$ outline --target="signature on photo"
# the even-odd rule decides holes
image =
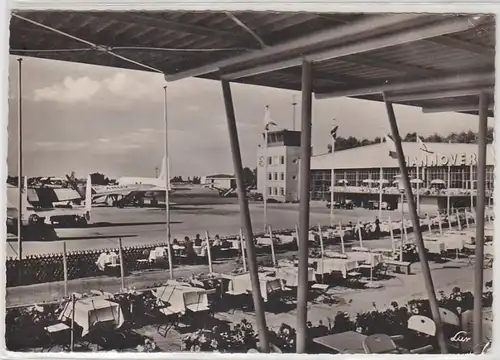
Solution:
[[[449,339],[453,342],[466,343],[472,340],[472,339],[469,333],[465,331],[458,331],[454,336]],[[482,346],[481,354],[485,354],[488,353],[491,347],[491,340],[488,340],[485,344],[481,344],[477,346]]]

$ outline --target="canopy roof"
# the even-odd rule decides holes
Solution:
[[[239,12],[187,12],[183,11],[131,12],[35,11],[21,11],[12,16],[10,31],[10,54],[164,73],[168,82],[194,76],[212,79],[224,78],[237,82],[287,89],[301,90],[301,63],[304,58],[314,63],[313,90],[317,98],[348,96],[380,101],[384,90],[391,102],[422,107],[426,112],[449,111],[477,113],[479,89],[490,93],[493,106],[495,36],[495,18],[487,15],[397,14],[371,14],[237,11]]]

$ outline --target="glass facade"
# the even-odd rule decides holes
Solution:
[[[448,171],[449,173],[449,188],[460,189],[470,189],[471,179],[474,188],[477,188],[476,180],[477,172],[476,166],[470,167],[445,167],[433,167],[419,168],[419,178],[423,181],[422,188],[429,188],[433,180],[439,179],[445,181],[445,187],[448,187]],[[360,187],[369,185],[363,180],[378,180],[380,176],[380,168],[368,169],[334,170],[335,185],[340,186],[344,185],[351,186]],[[330,196],[331,178],[331,170],[311,170],[311,199],[316,200],[328,200]],[[383,179],[388,180],[391,185],[395,179],[399,174],[399,168],[385,168],[383,171]],[[486,171],[486,188],[493,191],[494,181],[494,166],[487,166]],[[408,169],[410,178],[414,179],[417,178],[417,169],[413,167]]]

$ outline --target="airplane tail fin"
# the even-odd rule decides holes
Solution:
[[[164,157],[162,161],[161,169],[159,177],[159,180],[164,180],[166,176],[166,157]]]
[[[91,177],[92,176],[88,175],[86,184],[85,193],[85,202],[86,216],[88,222],[90,219],[91,210],[92,204],[92,188]]]

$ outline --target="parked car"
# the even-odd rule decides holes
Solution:
[[[375,200],[370,200],[365,206],[365,208],[372,209],[379,209],[379,201]],[[381,206],[382,210],[393,210],[391,204],[387,202],[383,201]]]
[[[333,205],[334,209],[352,209],[354,208],[354,204],[352,200],[346,199],[348,200],[334,201]],[[326,207],[329,208],[331,208],[331,202],[329,201],[327,201]]]

